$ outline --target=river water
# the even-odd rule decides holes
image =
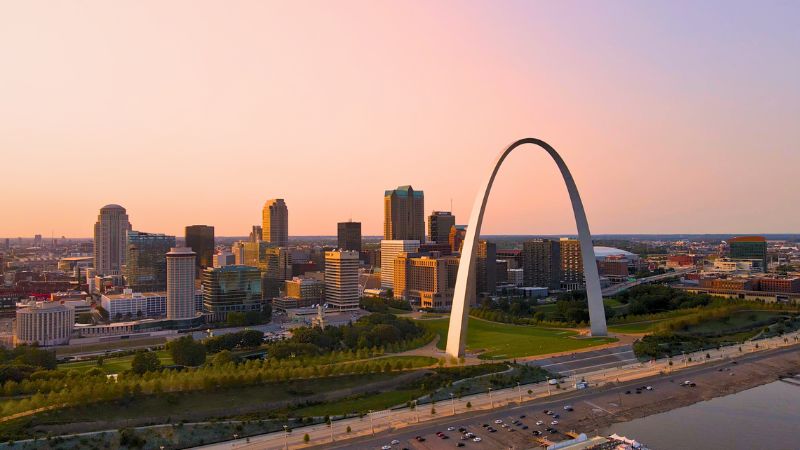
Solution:
[[[743,450],[748,449],[771,450],[800,450],[800,386],[780,381],[772,383],[734,394],[624,423],[620,423],[602,431],[601,434],[617,433],[646,444],[652,450],[689,449],[716,450]]]

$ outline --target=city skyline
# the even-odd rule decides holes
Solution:
[[[361,221],[364,235],[381,235],[380,192],[407,183],[426,192],[426,216],[435,210],[451,210],[458,217],[468,217],[482,167],[509,141],[533,135],[557,147],[578,181],[594,233],[785,233],[800,229],[800,212],[790,207],[800,186],[797,118],[800,40],[795,28],[800,6],[790,3],[708,2],[690,9],[665,3],[613,2],[588,14],[578,1],[553,4],[510,2],[502,9],[479,3],[438,3],[319,5],[244,4],[229,8],[205,2],[146,5],[93,2],[91,8],[18,2],[0,6],[0,49],[12,69],[0,72],[0,145],[6,183],[15,193],[6,197],[0,236],[91,237],[92,218],[105,203],[125,205],[136,228],[180,236],[187,224],[213,224],[219,236],[246,236],[266,198],[284,198],[292,210],[292,235],[334,235],[337,221]],[[574,234],[566,193],[546,158],[522,152],[504,170],[486,209],[486,234]],[[55,201],[55,187],[83,177],[100,189],[83,189],[67,201]],[[323,195],[344,174],[355,181],[336,184],[337,202]],[[262,166],[269,169],[263,176],[240,176],[239,171]],[[383,27],[389,18],[402,27]]]

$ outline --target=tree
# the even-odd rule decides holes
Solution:
[[[308,443],[310,441],[310,437],[308,433],[305,433],[303,439],[305,443]]]
[[[173,360],[176,364],[188,366],[198,366],[204,363],[206,359],[206,350],[202,343],[195,341],[192,336],[188,335],[172,341],[168,343],[167,347],[171,354]]]
[[[141,375],[147,372],[156,371],[161,368],[161,364],[157,355],[153,352],[146,351],[142,351],[135,354],[131,364],[131,368],[134,373]]]
[[[346,429],[346,432],[349,433],[352,431],[350,426],[348,425]]]
[[[472,406],[472,405],[470,401],[468,401],[466,405],[467,408],[471,408]]]
[[[235,362],[234,356],[230,351],[226,349],[219,352],[213,356],[212,363],[215,366],[222,366],[231,363]]]

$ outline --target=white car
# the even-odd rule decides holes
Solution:
[[[396,445],[400,444],[400,441],[396,439],[394,440],[392,440],[390,444],[392,445]]]
[[[557,425],[559,423],[558,420],[553,420],[551,423],[551,425]]]
[[[653,387],[648,385],[647,387],[646,385],[646,390],[652,391],[653,389]]]
[[[451,426],[450,425],[447,429],[447,431],[455,431],[455,427]]]
[[[380,448],[383,450],[390,450],[392,449],[391,445],[385,445]]]
[[[476,437],[472,440],[475,442],[481,442],[482,439],[480,437]]]
[[[535,423],[537,424],[535,425],[540,426],[544,424],[544,421],[540,420]]]
[[[493,422],[496,424],[501,424],[504,422],[500,419],[497,419]]]

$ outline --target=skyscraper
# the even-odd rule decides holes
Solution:
[[[166,315],[168,319],[185,319],[192,318],[196,315],[195,293],[196,253],[190,248],[183,247],[179,248],[172,248],[166,255],[167,289]]]
[[[126,263],[123,271],[126,285],[135,292],[152,292],[165,290],[167,286],[167,268],[166,255],[176,244],[176,237],[168,235],[135,231],[127,231]]]
[[[424,210],[424,191],[414,191],[411,186],[401,186],[396,189],[385,191],[384,200],[384,240],[414,240],[425,243]]]
[[[262,272],[262,290],[263,296],[267,301],[280,295],[280,289],[285,285],[284,281],[292,278],[291,254],[286,247],[269,247],[264,249],[262,258],[259,262],[258,266]]]
[[[494,295],[497,283],[497,269],[496,244],[481,239],[478,244],[476,266],[476,292],[490,295]]]
[[[94,227],[94,265],[97,275],[119,275],[126,261],[126,232],[132,229],[126,210],[122,206],[111,204],[101,208],[97,221]]]
[[[453,289],[449,287],[447,262],[447,258],[436,258],[415,253],[400,253],[395,259],[394,282],[394,298],[405,298],[412,304],[422,308],[429,308],[442,309],[447,308],[452,304]]]
[[[190,248],[196,253],[196,265],[199,273],[200,269],[213,266],[213,258],[215,243],[215,235],[213,226],[201,225],[192,225],[185,227],[185,245]]]
[[[412,253],[418,250],[420,242],[416,240],[382,240],[380,244],[381,274],[381,287],[388,289],[394,289],[394,276],[395,260],[398,255],[402,253]]]
[[[359,254],[355,251],[341,250],[325,252],[325,296],[328,306],[333,309],[340,310],[357,310],[359,306],[359,288],[358,284],[359,270]]]
[[[450,229],[448,239],[449,244],[453,253],[460,252],[466,235],[467,225],[453,225]]]
[[[263,208],[262,214],[263,224],[262,222],[263,240],[271,245],[284,247],[288,245],[288,209],[283,199],[271,199],[266,202]]]
[[[338,249],[346,250],[361,251],[361,223],[349,221],[347,222],[341,222],[337,224]]]
[[[449,236],[451,227],[455,225],[455,217],[450,211],[433,211],[431,215],[428,218],[428,236],[430,241],[441,244],[449,242]]]
[[[547,239],[532,239],[523,243],[523,273],[525,286],[546,287],[552,290],[560,289],[561,272],[560,247],[558,241]]]
[[[249,241],[252,242],[258,242],[263,240],[263,230],[261,225],[253,225],[249,237]]]

